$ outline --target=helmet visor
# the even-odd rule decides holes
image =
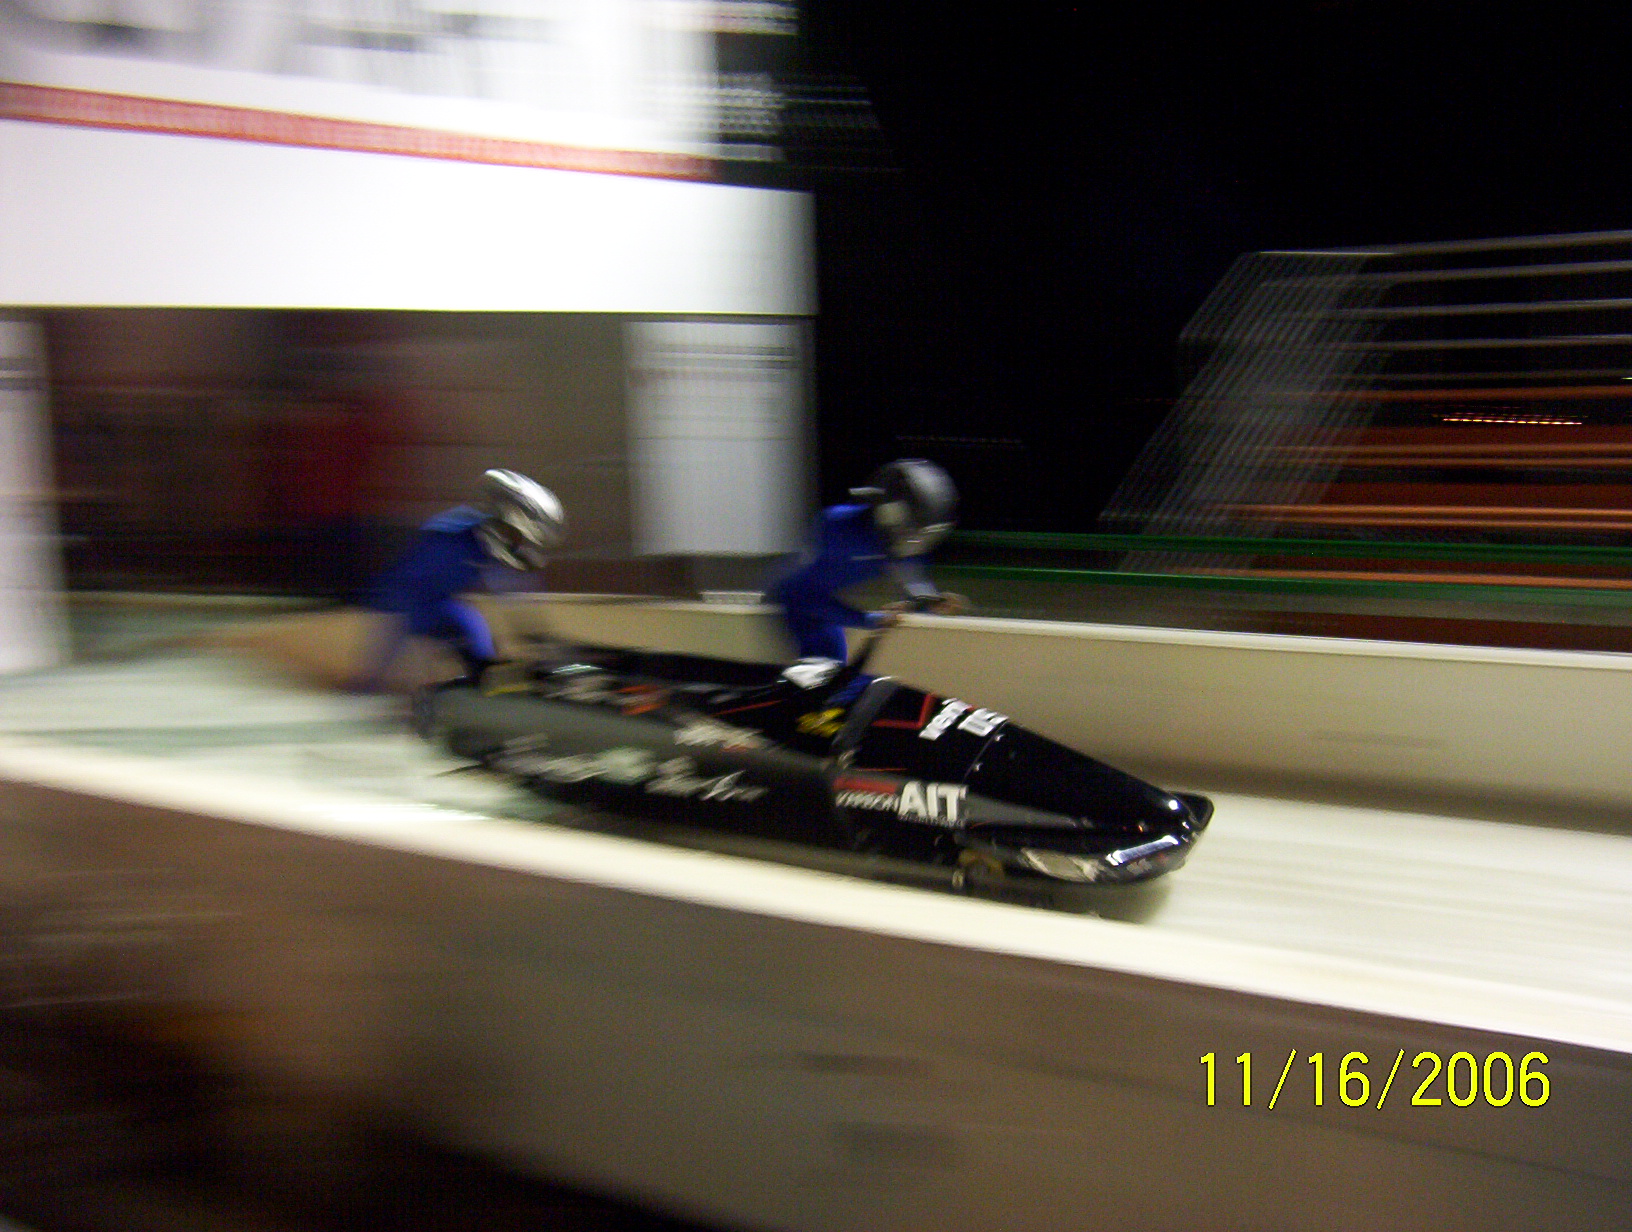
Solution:
[[[511,568],[523,570],[536,569],[544,566],[548,558],[543,545],[532,538],[521,528],[500,518],[490,518],[482,527],[482,540],[489,554],[501,563]]]
[[[918,528],[904,527],[894,533],[891,540],[892,554],[898,557],[909,557],[925,555],[933,550],[950,532],[954,524],[949,522],[941,522]]]

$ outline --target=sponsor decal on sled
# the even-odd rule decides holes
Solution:
[[[801,733],[825,737],[835,736],[842,729],[845,715],[845,710],[838,708],[832,708],[824,710],[808,712],[800,716],[795,723],[796,729]]]
[[[649,793],[704,800],[730,800],[753,801],[766,795],[766,787],[742,783],[743,771],[738,771],[718,776],[699,776],[694,773],[696,766],[690,759],[681,757],[668,760],[658,766],[658,774],[646,783],[645,790]]]
[[[566,668],[555,673],[544,684],[543,695],[554,700],[619,706],[626,715],[637,715],[659,709],[669,700],[669,690],[660,686],[643,684],[621,686],[615,677],[596,668]]]
[[[957,724],[959,730],[968,732],[977,737],[987,736],[999,726],[1008,721],[1007,716],[989,709],[976,709],[972,711]]]
[[[960,785],[910,780],[902,786],[898,813],[903,819],[952,827],[960,825],[967,788]]]
[[[755,801],[767,795],[766,787],[743,781],[743,771],[715,776],[698,775],[696,762],[685,756],[660,761],[646,750],[622,746],[594,753],[547,756],[530,748],[508,749],[494,760],[495,768],[565,784],[595,780],[621,786],[643,786],[647,793],[703,800]]]
[[[963,785],[908,780],[901,784],[846,775],[834,779],[835,803],[841,807],[890,812],[905,820],[921,823],[955,827],[962,825],[967,788]]]
[[[834,780],[835,804],[840,807],[897,813],[899,808],[899,782],[894,780],[871,779],[849,774],[836,776]]]
[[[668,690],[655,686],[635,685],[622,687],[618,691],[618,701],[625,715],[633,716],[659,709],[668,701]]]
[[[508,749],[493,760],[495,767],[508,772],[539,777],[562,783],[580,782],[592,779],[623,785],[633,785],[644,781],[652,775],[656,760],[650,753],[637,748],[621,746],[593,753],[546,756],[536,750],[524,747]]]
[[[596,669],[583,668],[579,669],[566,669],[556,673],[546,682],[544,691],[546,696],[555,699],[578,702],[601,703],[622,701],[614,686],[615,682],[611,676]]]
[[[919,733],[920,739],[937,740],[959,715],[969,710],[968,704],[950,698],[936,715]]]
[[[504,742],[503,748],[505,755],[517,755],[525,753],[535,753],[547,748],[553,742],[549,733],[537,732],[512,738]]]
[[[950,698],[935,716],[918,732],[921,739],[936,740],[955,723],[958,729],[979,737],[987,736],[1000,725],[1008,721],[1006,716],[989,709],[971,709],[966,703]]]
[[[714,746],[726,749],[754,749],[766,747],[769,742],[759,733],[710,718],[702,718],[689,721],[676,730],[674,738],[677,744],[695,746]]]

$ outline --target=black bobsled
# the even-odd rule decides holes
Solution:
[[[808,660],[787,668],[683,655],[579,647],[567,658],[517,671],[514,665],[426,691],[415,705],[420,734],[552,798],[581,801],[714,829],[961,868],[971,867],[1080,883],[1124,883],[1148,879],[1181,866],[1214,810],[1207,797],[1164,790],[1026,730],[1004,715],[877,676],[857,687],[861,666]]]

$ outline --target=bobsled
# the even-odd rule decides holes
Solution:
[[[507,776],[547,797],[716,830],[945,866],[956,883],[996,874],[1079,883],[1130,883],[1155,877],[1181,866],[1212,816],[1213,804],[1204,796],[1163,789],[1025,729],[1004,713],[861,672],[862,664],[807,659],[790,667],[612,648],[577,647],[561,659],[525,666],[507,665],[423,691],[414,704],[418,732],[466,760]]]

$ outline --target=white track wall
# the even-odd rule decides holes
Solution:
[[[1623,1142],[1632,1093],[1625,1013],[1586,999],[934,895],[622,839],[175,767],[144,759],[0,744],[0,855],[14,878],[87,873],[190,908],[172,978],[231,1025],[214,1041],[227,1067],[410,1120],[443,1141],[742,1227],[790,1232],[1059,1232],[1063,1229],[1600,1229],[1618,1226],[1632,1198],[1632,1169]],[[1268,1064],[1251,1109],[1238,1105],[1229,1058],[1244,1050],[1268,1061],[1296,1050],[1369,1056],[1545,1051],[1552,1095],[1542,1106],[1413,1107],[1410,1082],[1396,1083],[1386,1107],[1291,1099],[1267,1110]],[[1206,1104],[1201,1056],[1224,1057],[1217,1104]]]
[[[1252,783],[1259,791],[1294,785],[1380,790],[1492,805],[1590,810],[1600,824],[1632,830],[1632,784],[1626,773],[1626,716],[1632,712],[1632,655],[1409,644],[1017,620],[914,617],[883,644],[871,669],[946,694],[970,698],[1023,718],[1026,727],[1129,769],[1198,786]],[[790,653],[771,610],[683,604],[591,604],[517,599],[497,605],[499,620],[516,635],[546,629],[567,640],[650,646],[735,658],[779,661]]]

